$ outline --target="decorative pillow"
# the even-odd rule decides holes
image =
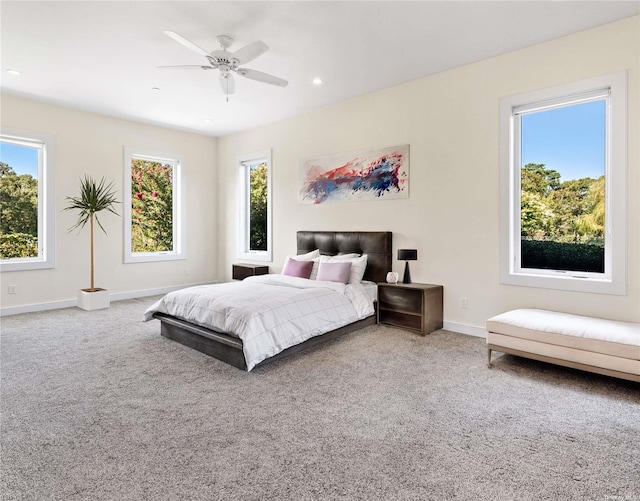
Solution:
[[[310,261],[315,258],[319,259],[320,252],[317,248],[316,250],[304,254],[292,256],[293,255],[288,255],[285,260],[284,266],[283,267],[283,271],[286,267],[287,263],[289,259],[294,259],[297,261]],[[309,278],[308,276],[304,278]]]
[[[311,274],[309,278],[312,280],[316,280],[319,265],[321,258],[319,254],[314,260],[313,258],[314,264]],[[360,254],[354,253],[350,253],[346,254],[339,254],[331,257],[338,257],[344,260],[352,258],[356,258],[360,257]]]
[[[299,260],[291,258],[288,258],[282,271],[282,275],[286,275],[296,277],[308,279],[311,273],[313,266],[313,261],[307,260]]]
[[[350,271],[349,284],[359,283],[361,282],[365,272],[367,263],[367,255],[363,253],[363,255],[355,258],[351,258],[338,255],[339,256],[320,256],[320,262],[323,263],[350,262],[352,266]]]
[[[320,261],[319,267],[316,280],[337,282],[347,284],[349,280],[352,264],[349,262],[340,262],[330,263]]]

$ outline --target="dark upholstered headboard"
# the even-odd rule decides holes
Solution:
[[[387,272],[392,269],[392,232],[341,232],[319,231],[297,231],[297,254],[303,254],[318,249],[325,255],[335,255],[341,253],[350,253],[367,254],[367,267],[363,279],[375,282],[385,282]]]

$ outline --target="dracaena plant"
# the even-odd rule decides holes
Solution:
[[[97,183],[90,175],[85,175],[84,179],[80,179],[81,183],[80,196],[76,197],[66,197],[68,204],[63,210],[79,210],[78,221],[68,230],[71,231],[77,228],[81,230],[89,221],[90,225],[90,261],[91,265],[90,278],[90,288],[86,291],[93,292],[97,291],[94,284],[94,220],[106,235],[106,231],[102,225],[98,217],[98,213],[105,210],[114,214],[119,215],[114,208],[114,204],[121,203],[116,199],[114,186],[113,182],[106,184],[104,177]]]

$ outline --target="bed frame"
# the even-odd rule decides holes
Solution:
[[[335,255],[343,253],[368,254],[367,264],[364,279],[374,282],[384,281],[392,263],[392,232],[338,232],[316,231],[298,231],[297,236],[297,254],[302,254],[318,249],[325,255]],[[243,370],[247,368],[244,357],[242,340],[237,337],[222,333],[161,313],[155,313],[154,317],[161,321],[161,335],[227,363]],[[376,323],[376,312],[371,316],[318,336],[313,337],[298,345],[293,346],[259,363],[254,367],[259,367],[286,356],[306,349],[339,336]]]

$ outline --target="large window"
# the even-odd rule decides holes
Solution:
[[[14,271],[34,269],[51,268],[55,267],[54,212],[54,141],[52,135],[15,130],[3,127],[0,133],[0,271]]]
[[[184,250],[181,184],[181,171],[183,163],[179,156],[125,148],[125,200],[124,204],[125,232],[125,263],[179,259],[184,259]]]
[[[262,151],[254,154],[243,156],[238,159],[240,188],[239,193],[239,211],[240,215],[238,241],[238,257],[251,260],[272,261],[271,227],[271,151]]]
[[[615,294],[626,294],[626,74],[623,73],[502,99],[501,108],[501,281],[508,284]]]

